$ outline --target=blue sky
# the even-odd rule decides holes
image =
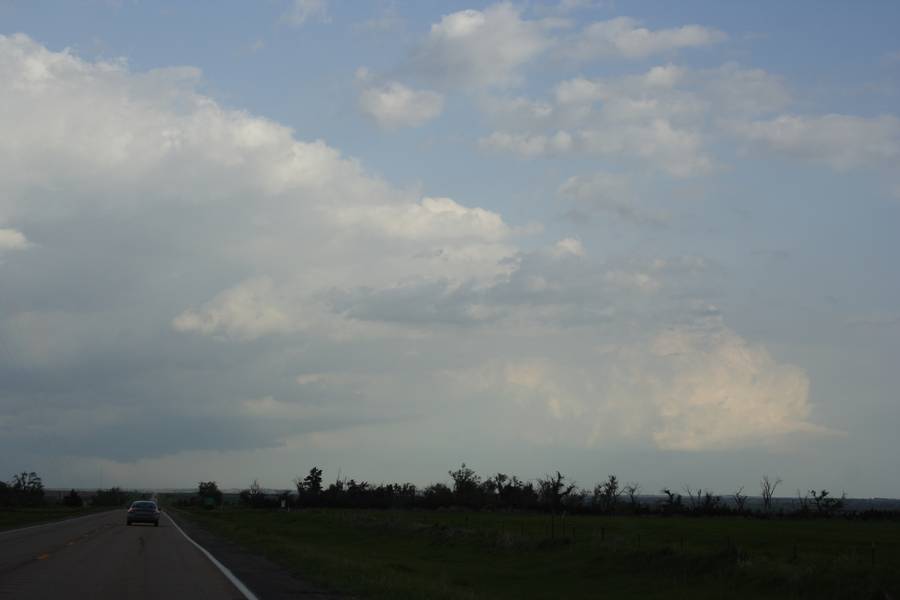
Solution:
[[[212,478],[227,486],[283,485],[315,464],[356,477],[428,483],[463,460],[480,471],[509,471],[528,478],[559,468],[587,487],[612,472],[646,486],[754,487],[761,475],[781,476],[790,488],[824,487],[860,495],[900,495],[894,454],[900,333],[897,225],[900,221],[900,45],[896,40],[900,9],[895,3],[553,2],[522,3],[281,1],[188,3],[112,2],[0,2],[0,74],[3,78],[0,155],[0,470],[38,469],[52,485],[186,485]]]

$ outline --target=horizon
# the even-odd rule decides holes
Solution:
[[[562,474],[590,486],[612,473],[655,490],[702,484],[724,495],[768,473],[799,489],[845,490],[859,498],[900,498],[900,467],[896,460],[900,341],[900,41],[900,4],[797,3],[725,6],[717,2],[601,1],[354,3],[332,0],[287,0],[207,6],[137,0],[35,3],[0,2],[0,418],[0,478],[31,470],[60,488],[180,488],[211,479],[228,488],[293,479],[317,464],[327,474],[376,481],[428,481],[464,462],[479,473]]]

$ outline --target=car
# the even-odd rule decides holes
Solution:
[[[127,512],[126,525],[130,526],[134,523],[151,523],[155,526],[159,526],[160,511],[156,503],[152,501],[143,500],[133,502]]]

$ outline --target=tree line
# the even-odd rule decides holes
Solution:
[[[850,513],[846,509],[846,495],[834,496],[827,490],[810,490],[806,493],[797,492],[797,499],[790,504],[776,501],[775,493],[783,480],[764,476],[760,481],[759,495],[752,503],[742,487],[727,495],[685,485],[679,492],[665,487],[657,497],[644,494],[640,484],[633,482],[623,483],[615,474],[589,488],[583,488],[559,471],[528,481],[502,473],[482,477],[464,463],[457,469],[448,471],[450,482],[439,482],[420,488],[410,483],[373,483],[340,477],[326,485],[322,468],[313,467],[306,476],[294,478],[294,491],[266,492],[256,479],[238,494],[238,504],[251,508],[353,508],[396,509],[411,508],[428,509],[461,508],[479,510],[525,510],[575,514],[740,515],[827,516]],[[199,503],[211,508],[223,503],[223,495],[214,481],[200,483],[196,497],[185,503]],[[863,511],[861,516],[900,516],[896,511]]]
[[[0,481],[0,507],[13,508],[31,508],[44,506],[50,503],[47,499],[43,479],[35,472],[22,471],[13,475],[9,481]],[[112,507],[123,506],[133,498],[134,494],[124,491],[118,487],[113,487],[106,490],[99,489],[87,500],[73,488],[59,501],[62,505],[75,508],[85,506]]]

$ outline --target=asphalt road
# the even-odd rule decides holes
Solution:
[[[125,526],[125,510],[118,510],[42,526],[15,531],[0,532],[0,598],[15,598],[19,600],[54,598],[103,600],[108,599],[245,599],[244,595],[221,573],[199,549],[192,545],[163,513],[159,527],[148,525]]]

